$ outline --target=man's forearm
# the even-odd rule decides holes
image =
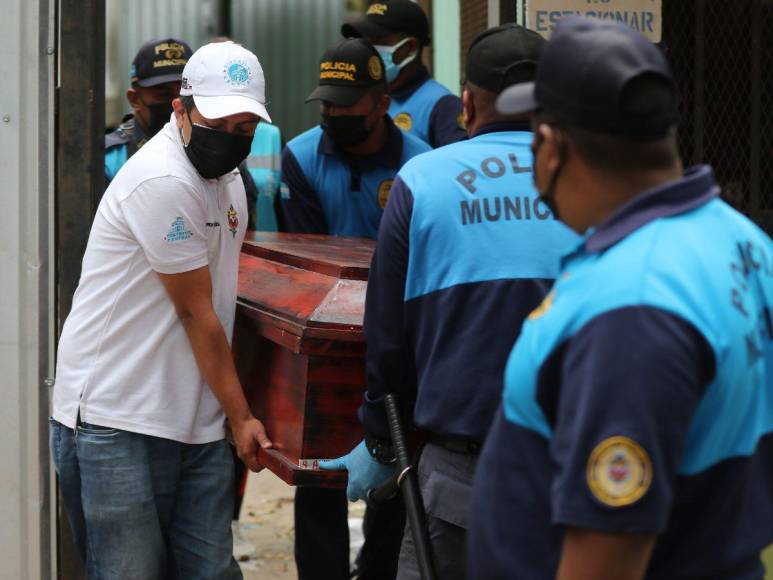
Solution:
[[[617,533],[608,533],[569,527],[565,533],[560,564],[556,580],[642,580],[645,576],[647,568],[657,537],[653,534]]]
[[[226,335],[221,323],[215,313],[212,311],[204,314],[182,317],[181,320],[192,347],[199,369],[223,408],[231,424],[236,425],[253,417],[251,413],[238,378]]]

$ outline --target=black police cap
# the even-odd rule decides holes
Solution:
[[[355,37],[378,38],[397,33],[417,38],[422,45],[428,45],[430,40],[428,19],[421,7],[416,3],[410,0],[387,0],[371,4],[364,17],[356,21],[342,25],[341,32],[343,36],[348,38]]]
[[[130,80],[132,84],[137,84],[142,87],[148,87],[170,82],[181,82],[183,69],[193,52],[188,44],[178,39],[169,38],[165,39],[152,40],[144,44],[139,50],[132,62]]]
[[[488,91],[497,93],[514,84],[533,81],[535,77],[538,62],[546,42],[544,38],[537,33],[516,24],[510,23],[488,29],[473,40],[468,51],[465,70],[466,80]]]
[[[664,137],[676,121],[677,94],[673,77],[665,57],[660,50],[640,33],[621,23],[597,19],[569,16],[560,20],[542,54],[535,82],[514,86],[501,93],[496,106],[503,114],[515,114],[541,110],[562,122],[595,132],[612,135],[651,138]]]
[[[363,39],[351,38],[343,41],[325,52],[320,62],[318,87],[309,96],[305,102],[320,100],[343,106],[350,106],[359,101],[366,92],[374,86],[381,85],[386,89],[386,83],[383,63],[378,53],[371,44]]]

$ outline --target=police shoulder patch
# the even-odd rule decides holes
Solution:
[[[642,446],[632,439],[624,436],[614,436],[603,440],[594,448],[587,463],[586,476],[588,485],[595,498],[605,505],[612,507],[621,507],[633,504],[644,496],[650,486],[652,479],[652,464],[649,456]]]
[[[378,190],[378,198],[379,206],[384,209],[388,200],[389,194],[391,190],[392,185],[394,181],[393,179],[387,179],[380,184]]]
[[[538,307],[533,310],[527,317],[528,320],[535,320],[541,317],[549,311],[552,306],[555,296],[555,289],[552,289],[545,297]]]
[[[408,113],[402,112],[397,114],[394,118],[394,122],[399,128],[405,132],[411,131],[412,125],[412,116]]]

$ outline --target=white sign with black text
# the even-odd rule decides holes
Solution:
[[[662,0],[526,0],[526,26],[548,38],[556,24],[562,17],[569,15],[577,15],[605,20],[612,20],[624,23],[639,31],[652,41],[657,43],[661,40],[662,26]]]

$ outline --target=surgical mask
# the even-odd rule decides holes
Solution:
[[[394,53],[411,39],[407,37],[393,46],[379,45],[374,46],[383,61],[385,68],[385,76],[388,83],[393,82],[397,77],[402,69],[416,59],[418,55],[418,51],[404,59],[401,63],[397,64],[393,60]]]
[[[147,136],[148,138],[152,137],[158,133],[170,119],[173,109],[171,102],[166,103],[158,103],[145,105],[149,111],[149,120],[147,130]]]
[[[552,213],[555,218],[560,220],[558,209],[555,197],[555,190],[564,164],[563,159],[563,147],[562,150],[562,162],[551,177],[547,188],[543,191],[539,191],[537,171],[537,155],[540,148],[545,141],[538,132],[537,134],[537,143],[532,147],[533,159],[532,165],[533,167],[533,180],[538,192],[538,198]]]
[[[185,153],[197,171],[203,178],[210,179],[219,177],[232,171],[246,158],[250,151],[253,138],[253,135],[243,135],[215,130],[192,122],[192,130],[189,142],[185,147]]]

